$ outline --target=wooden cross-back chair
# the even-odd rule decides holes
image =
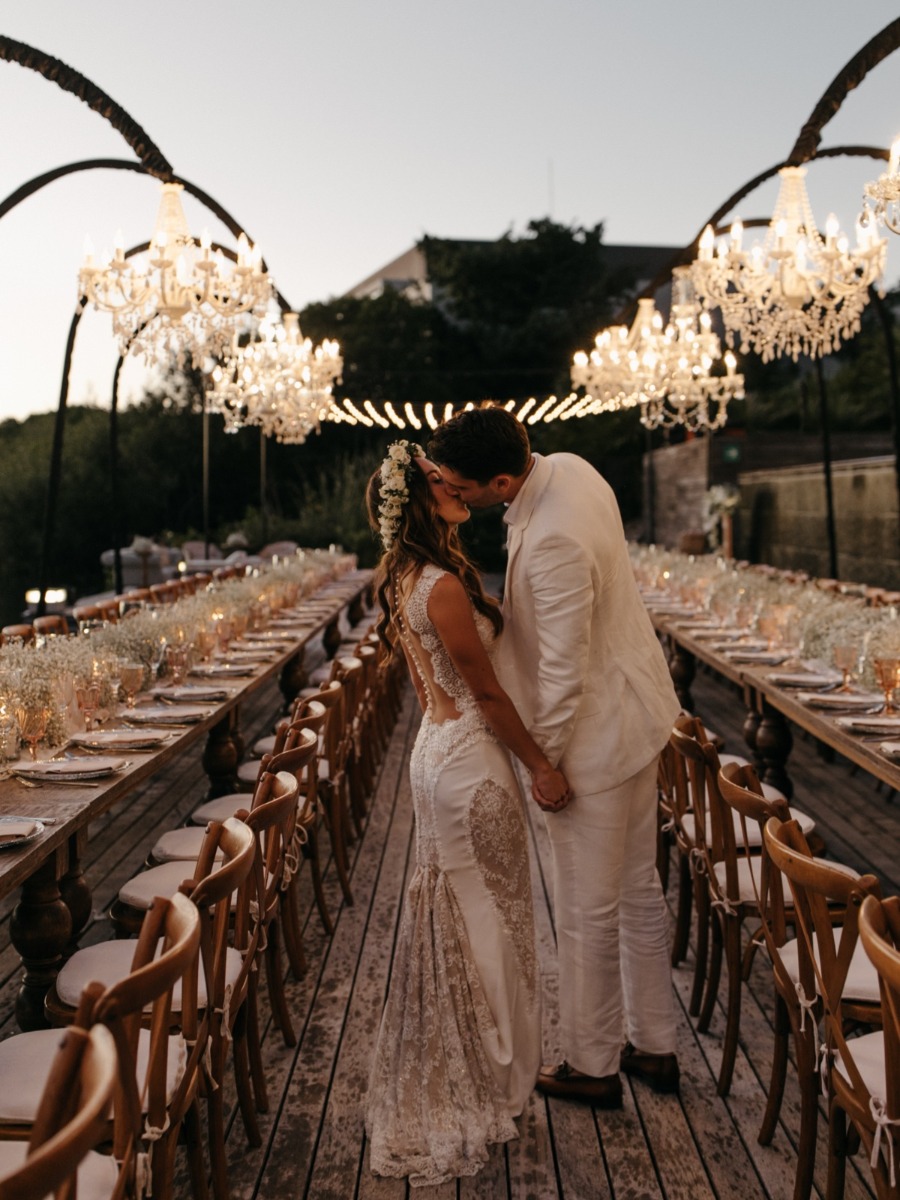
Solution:
[[[201,1064],[198,1050],[186,1051],[181,1035],[171,1036],[173,995],[185,980],[196,979],[201,918],[195,906],[182,895],[152,900],[138,939],[125,944],[127,950],[118,977],[101,980],[94,971],[71,1007],[49,1004],[52,1014],[81,1027],[106,1026],[113,1038],[117,1059],[112,1128],[106,1130],[104,1140],[110,1140],[122,1195],[136,1196],[148,1180],[153,1197],[170,1195],[176,1145],[183,1122],[186,1130],[193,1188],[198,1197],[206,1194],[206,1172],[197,1136],[197,1094]],[[0,1071],[6,1085],[0,1097],[0,1134],[11,1137],[37,1120],[37,1092],[50,1071],[60,1034],[58,1028],[21,1034],[0,1043]],[[186,1028],[196,1024],[195,1009],[185,1017]]]
[[[865,896],[880,898],[880,885],[873,875],[854,876],[814,856],[796,820],[781,822],[772,817],[765,827],[766,848],[775,866],[787,877],[794,902],[798,954],[805,959],[804,977],[813,976],[822,1005],[824,1031],[821,1068],[829,1115],[828,1197],[834,1200],[842,1195],[848,1146],[846,1119],[847,1115],[871,1152],[877,1127],[868,1107],[869,1095],[855,1055],[872,1048],[872,1036],[847,1037],[862,1025],[877,1027],[875,1041],[879,1041],[882,1018],[880,996],[874,1001],[857,999],[853,994],[860,986],[848,987],[848,982],[868,961],[859,940],[859,913]],[[834,906],[841,908],[841,924],[834,924]]]
[[[900,897],[894,896],[880,902],[873,896],[866,896],[860,909],[859,924],[860,939],[869,958],[876,969],[879,978],[883,1020],[882,1055],[883,1075],[870,1068],[865,1081],[872,1100],[871,1112],[878,1115],[880,1136],[870,1150],[869,1159],[880,1200],[898,1200],[900,1176]],[[873,1054],[867,1065],[877,1062],[877,1056]]]
[[[65,1032],[51,1062],[29,1141],[0,1141],[0,1200],[44,1200],[51,1195],[57,1200],[68,1200],[75,1195],[74,1186],[81,1185],[78,1194],[112,1198],[118,1186],[119,1171],[114,1159],[93,1150],[108,1134],[108,1115],[119,1068],[115,1044],[109,1031],[100,1024],[87,1029],[75,1024]]]

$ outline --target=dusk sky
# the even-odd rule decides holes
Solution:
[[[64,59],[112,96],[145,130],[178,172],[220,201],[261,245],[278,288],[295,307],[341,294],[425,235],[493,239],[542,215],[590,226],[602,221],[607,242],[683,245],[691,240],[712,210],[746,180],[783,159],[826,86],[851,56],[900,12],[886,0],[837,7],[817,0],[759,0],[750,8],[716,0],[611,2],[607,0],[418,0],[234,3],[229,0],[158,0],[153,7],[124,0],[7,0],[0,9],[0,32]],[[0,220],[0,419],[55,408],[85,234],[102,250],[121,228],[127,246],[149,238],[158,204],[158,182],[129,172],[90,171],[53,183]],[[123,140],[102,117],[34,72],[0,61],[0,194],[5,196],[42,171],[84,158],[133,156]],[[900,52],[873,71],[824,130],[823,145],[863,144],[887,147],[900,129]],[[869,158],[812,163],[806,182],[819,226],[833,210],[851,238],[864,184],[884,168]],[[107,404],[116,353],[108,316],[91,312],[80,324],[70,402]],[[185,202],[192,231],[233,245],[233,237],[195,201]],[[744,201],[738,214],[747,219],[770,214],[776,188],[771,184]],[[149,378],[140,360],[131,360],[123,373],[122,396],[137,399]],[[887,284],[900,274],[900,250],[889,247]]]

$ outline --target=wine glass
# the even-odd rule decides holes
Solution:
[[[842,682],[837,691],[842,692],[848,692],[852,690],[851,683],[854,673],[859,671],[860,660],[862,655],[861,646],[854,642],[841,642],[836,644],[833,649],[833,656],[835,667],[842,672]]]
[[[885,700],[884,715],[896,715],[898,711],[893,704],[893,693],[900,684],[900,658],[894,657],[881,657],[873,659],[873,664],[877,680],[884,694]]]
[[[28,746],[31,761],[36,761],[37,757],[36,748],[37,744],[45,735],[50,714],[47,703],[18,701],[14,708],[14,714],[19,730],[20,737]]]
[[[216,634],[207,628],[202,627],[196,631],[194,638],[194,644],[201,661],[205,663],[209,660],[211,654],[216,645]]]
[[[188,664],[189,648],[184,645],[174,645],[170,644],[165,647],[164,653],[165,663],[173,684],[177,686],[181,685],[184,681]]]
[[[100,704],[101,687],[98,679],[92,677],[88,680],[81,680],[76,683],[75,692],[78,706],[84,716],[85,732],[91,732],[93,725],[93,718]]]
[[[144,676],[144,667],[141,662],[125,662],[121,664],[119,674],[121,686],[126,695],[126,708],[135,709],[135,697],[142,687]]]

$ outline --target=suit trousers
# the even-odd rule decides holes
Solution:
[[[559,973],[560,1040],[562,1055],[571,1067],[594,1077],[617,1073],[621,1048],[626,1038],[645,1053],[669,1053],[675,1051],[675,1014],[668,946],[668,914],[656,867],[657,807],[656,758],[632,777],[611,790],[585,794],[571,778],[575,798],[563,812],[544,814],[552,850]]]

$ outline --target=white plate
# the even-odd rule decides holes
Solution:
[[[195,723],[200,721],[207,717],[212,710],[206,707],[201,708],[184,705],[173,706],[155,705],[147,705],[123,712],[121,717],[127,724],[176,725]]]
[[[838,693],[831,692],[827,693],[798,691],[796,695],[797,699],[811,707],[839,709],[872,709],[883,703],[883,698],[878,694]]]
[[[256,668],[253,664],[247,663],[225,663],[199,664],[192,668],[191,673],[202,677],[211,678],[244,677],[254,674]]]
[[[900,742],[892,741],[887,741],[880,743],[879,748],[886,756],[893,758],[900,757]]]
[[[231,695],[229,690],[220,686],[200,684],[188,684],[169,687],[158,687],[150,690],[150,694],[158,699],[166,699],[177,702],[214,702],[226,699]]]
[[[842,676],[825,673],[817,673],[805,671],[799,672],[772,672],[767,677],[771,682],[783,687],[795,687],[812,689],[830,687],[840,683]]]
[[[62,759],[55,761],[23,762],[17,763],[14,769],[15,774],[25,777],[47,781],[84,780],[103,778],[120,770],[127,764],[127,760],[111,756],[93,756],[75,759]]]
[[[44,824],[38,820],[26,820],[14,817],[0,817],[0,851],[12,851],[29,844],[38,838],[45,830]]]
[[[852,733],[890,734],[895,733],[900,734],[900,716],[880,716],[876,715],[860,716],[845,715],[836,717],[834,722],[841,727]]]
[[[776,665],[787,660],[791,656],[783,651],[736,647],[724,651],[724,656],[731,661],[738,663],[769,665]]]
[[[86,733],[75,733],[70,740],[72,745],[90,749],[133,750],[150,749],[161,744],[171,736],[171,731],[154,729],[140,731],[132,729],[112,729]]]

